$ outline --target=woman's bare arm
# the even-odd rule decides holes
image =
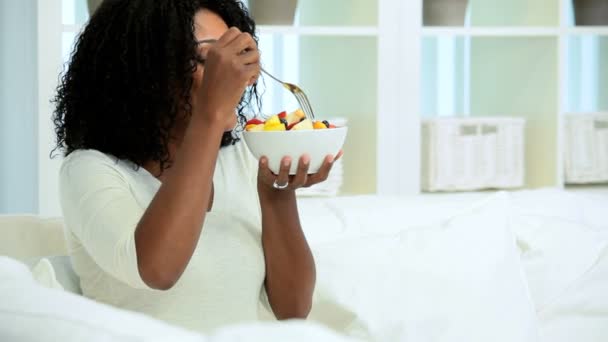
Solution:
[[[260,187],[259,192],[262,211],[262,241],[266,263],[266,275],[265,284],[270,304],[276,317],[280,319],[306,318],[311,309],[316,276],[315,263],[311,252],[301,227],[298,212],[295,191],[281,191]]]
[[[268,167],[268,161],[266,157],[260,158],[258,176],[258,191],[262,214],[262,241],[266,264],[265,286],[270,304],[275,315],[278,319],[307,318],[312,306],[312,300],[316,279],[316,271],[314,259],[300,223],[295,190],[301,187],[308,187],[326,180],[334,162],[342,156],[341,150],[336,157],[327,156],[321,168],[314,174],[308,174],[310,159],[308,155],[302,156],[298,162],[298,169],[295,176],[288,176],[292,160],[288,157],[282,159],[279,175],[274,175]],[[274,183],[289,185],[282,190],[273,188]]]
[[[236,125],[235,109],[248,83],[259,74],[259,55],[255,42],[249,34],[240,32],[237,28],[230,28],[209,51],[205,64],[204,78],[195,76],[192,94],[192,115],[178,151],[175,156],[172,167],[163,180],[162,184],[138,224],[135,233],[135,240],[139,273],[143,281],[149,286],[156,289],[169,289],[176,283],[185,269],[196,247],[209,204],[214,170],[223,133]],[[241,54],[245,47],[249,51],[245,54]]]

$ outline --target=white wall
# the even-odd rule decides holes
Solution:
[[[54,94],[61,68],[61,0],[0,0],[0,213],[30,213],[52,216],[60,215],[57,186],[57,176],[60,159],[50,160],[49,154],[54,144],[54,134],[51,119],[53,106],[50,102]]]
[[[38,206],[38,213],[43,216],[57,216],[61,214],[59,202],[58,173],[61,162],[60,158],[50,159],[49,155],[55,144],[54,128],[52,121],[53,106],[50,100],[54,97],[62,67],[62,0],[37,0],[37,11],[38,15],[37,22],[37,51],[39,51],[37,62],[37,92],[38,96],[37,101],[37,128],[38,192],[37,196]]]
[[[37,0],[0,0],[0,213],[38,213],[38,140],[37,113],[38,103],[36,38]]]

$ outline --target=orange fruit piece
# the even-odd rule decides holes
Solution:
[[[316,129],[327,129],[327,127],[323,122],[319,121],[315,121],[313,124],[313,128]]]

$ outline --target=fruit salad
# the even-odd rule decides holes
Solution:
[[[292,113],[282,112],[272,116],[266,120],[254,119],[247,121],[245,129],[250,132],[259,131],[286,131],[309,130],[329,129],[337,127],[327,121],[313,121],[305,117],[304,112],[300,109],[298,109]]]

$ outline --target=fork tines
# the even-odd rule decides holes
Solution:
[[[295,91],[294,94],[299,104],[302,108],[307,117],[308,117],[312,120],[316,119],[315,118],[313,110],[307,97],[302,91]]]

